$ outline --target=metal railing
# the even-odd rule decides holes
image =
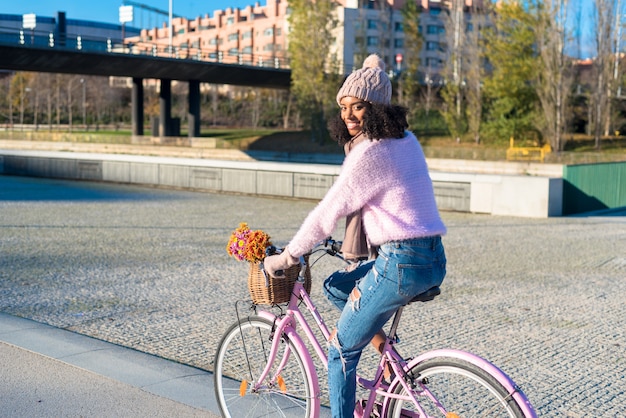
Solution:
[[[259,54],[228,51],[187,46],[186,47],[165,45],[161,43],[145,41],[133,42],[116,40],[110,37],[105,38],[90,36],[69,34],[61,36],[49,31],[35,31],[5,27],[0,27],[0,43],[7,45],[17,45],[26,48],[32,47],[57,49],[66,51],[71,50],[79,52],[93,52],[148,56],[163,58],[181,59],[226,64],[253,66],[280,69],[290,69],[289,60],[284,57],[279,57],[273,54]]]

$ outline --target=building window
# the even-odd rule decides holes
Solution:
[[[252,54],[253,50],[252,52],[252,48],[251,46],[247,46],[242,49],[242,53],[245,54]]]
[[[377,21],[370,19],[367,22],[367,28],[370,29],[377,29]]]
[[[404,30],[403,26],[403,22],[395,22],[394,26],[394,30],[397,32],[403,32]]]
[[[236,48],[232,48],[228,50],[228,55],[233,56],[237,56],[239,53],[238,49]]]
[[[244,32],[242,35],[242,39],[251,39],[252,37],[252,31],[250,30],[251,31]]]
[[[227,25],[232,25],[236,22],[234,22],[234,17],[228,17],[227,20]]]
[[[273,36],[274,32],[273,28],[266,28],[264,32],[264,36]]]
[[[276,36],[281,36],[282,33],[281,28],[276,28]]]
[[[397,48],[403,48],[404,46],[404,39],[400,38],[396,38],[395,40],[394,38],[394,47]]]
[[[445,29],[443,26],[433,25],[428,25],[427,28],[427,34],[440,34],[445,33]]]
[[[426,45],[426,50],[429,51],[433,51],[438,50],[438,43],[436,42],[427,42]]]
[[[237,33],[233,33],[228,35],[228,41],[237,41],[238,39],[238,35]]]
[[[269,52],[274,51],[274,44],[266,44],[263,49],[264,51],[268,51]]]
[[[368,37],[367,38],[367,46],[378,46],[379,44],[379,38],[375,36],[370,36]]]
[[[437,7],[433,7],[429,9],[429,14],[433,16],[436,16],[441,14],[442,9]]]
[[[431,68],[440,66],[442,64],[442,60],[438,58],[434,58],[430,57],[428,58],[426,58],[426,66]]]

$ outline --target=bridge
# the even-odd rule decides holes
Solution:
[[[132,135],[142,136],[144,131],[143,88],[143,79],[160,79],[159,101],[160,105],[159,136],[171,136],[173,131],[171,112],[171,80],[188,82],[189,137],[200,136],[200,82],[279,89],[289,89],[291,72],[284,61],[265,56],[224,56],[213,51],[195,51],[193,55],[181,54],[180,50],[153,44],[150,54],[136,52],[132,45],[113,45],[110,39],[97,39],[79,36],[75,39],[54,40],[53,34],[33,34],[0,28],[0,69],[8,70],[107,76],[132,77]]]

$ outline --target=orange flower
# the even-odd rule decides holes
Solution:
[[[267,247],[272,245],[268,234],[260,230],[251,231],[246,223],[240,223],[239,227],[232,233],[227,246],[227,253],[240,261],[259,262],[263,260],[265,256],[265,251]]]

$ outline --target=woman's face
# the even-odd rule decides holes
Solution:
[[[350,135],[353,136],[357,135],[363,129],[363,117],[368,107],[367,102],[357,98],[348,96],[341,99],[340,104],[341,119],[344,121]]]

